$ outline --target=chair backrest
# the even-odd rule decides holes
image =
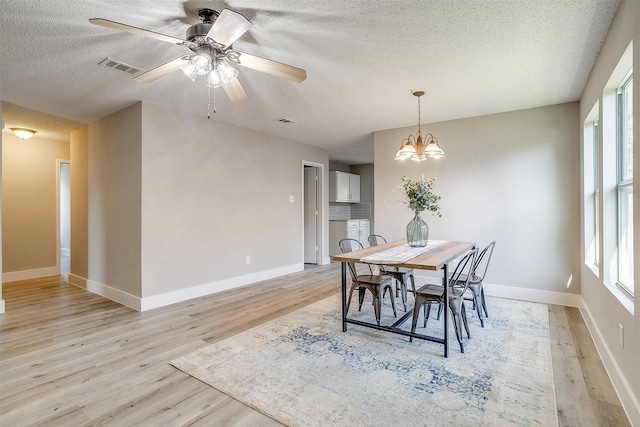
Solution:
[[[462,295],[466,291],[472,275],[473,268],[476,264],[478,254],[478,250],[477,248],[470,251],[462,257],[456,266],[453,273],[450,277],[449,283],[451,287],[455,289],[457,294]]]
[[[382,236],[373,234],[373,235],[368,236],[368,241],[370,246],[376,246],[380,244],[387,243],[386,239]]]
[[[480,252],[474,265],[472,273],[475,281],[483,281],[487,271],[492,255],[496,242],[494,241],[489,244]],[[481,272],[483,274],[478,274]]]
[[[342,253],[352,252],[353,251],[363,249],[363,245],[359,241],[355,239],[350,239],[346,238],[348,239],[343,239],[339,241],[339,246]],[[357,281],[358,274],[354,263],[348,262],[347,264],[353,281]],[[373,274],[371,266],[367,264],[370,274]]]

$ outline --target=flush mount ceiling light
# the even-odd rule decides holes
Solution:
[[[421,132],[420,105],[420,97],[425,93],[422,91],[416,91],[412,94],[418,98],[418,130],[415,137],[411,135],[403,140],[398,151],[395,156],[395,160],[403,160],[408,158],[415,161],[422,161],[428,158],[433,158],[435,159],[445,157],[443,150],[441,149],[437,140],[434,136],[428,133],[425,137],[426,142],[423,140]]]
[[[10,129],[15,135],[24,140],[31,138],[36,132],[36,131],[24,128],[10,128]]]

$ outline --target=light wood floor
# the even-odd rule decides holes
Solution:
[[[281,316],[339,291],[339,264],[309,268],[305,271],[243,288],[140,313],[70,285],[62,276],[3,284],[6,313],[0,316],[0,426],[46,425],[51,426],[83,426],[87,425],[136,426],[186,425],[201,426],[276,426],[280,424],[174,368],[168,364],[173,359],[205,346]],[[549,305],[554,373],[560,426],[625,426],[629,424],[604,369],[578,309]]]

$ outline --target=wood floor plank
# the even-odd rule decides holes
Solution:
[[[170,361],[212,343],[232,336],[339,292],[340,288],[340,264],[310,268],[302,272],[140,313],[71,285],[61,275],[3,284],[6,313],[0,316],[0,425],[23,426],[37,425],[58,426],[120,425],[153,426],[163,425],[275,427],[279,423],[171,366]],[[578,310],[549,305],[552,357],[560,426],[607,425],[624,426],[629,425]]]

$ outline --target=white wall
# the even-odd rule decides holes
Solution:
[[[640,352],[640,305],[636,287],[636,298],[632,300],[627,298],[613,286],[609,289],[603,281],[606,271],[595,272],[585,264],[584,252],[581,248],[582,296],[584,303],[583,313],[602,359],[633,425],[640,425],[640,369],[638,363]],[[630,42],[634,38],[633,66],[635,75],[640,69],[640,5],[636,2],[625,1],[621,5],[587,83],[580,102],[580,119],[579,123],[581,127],[592,107],[599,101],[601,107],[603,90],[613,71]],[[634,99],[634,189],[636,194],[634,200],[634,216],[635,282],[638,283],[638,274],[640,267],[640,197],[636,196],[640,178],[640,91],[636,90]],[[624,347],[620,347],[618,340],[618,325],[623,325],[625,338]],[[634,78],[636,86],[640,80]],[[629,308],[624,307],[625,302]]]
[[[553,106],[424,125],[439,141],[447,158],[418,162],[393,160],[400,141],[416,131],[415,127],[383,131],[374,133],[375,159],[375,204],[376,232],[390,240],[406,238],[405,226],[413,216],[407,206],[400,202],[403,192],[393,192],[404,174],[411,178],[430,177],[437,173],[435,192],[441,196],[442,219],[422,213],[430,228],[430,239],[472,241],[482,247],[496,239],[497,244],[485,284],[504,286],[511,296],[532,299],[531,292],[525,297],[525,290],[535,291],[535,298],[551,302],[579,304],[576,294],[580,292],[579,237],[579,157],[578,103],[570,103]]]

